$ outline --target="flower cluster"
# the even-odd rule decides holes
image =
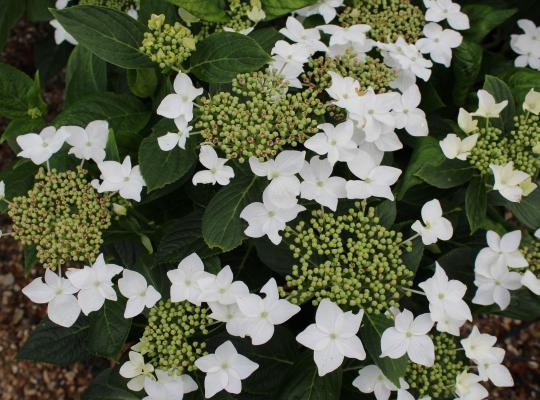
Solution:
[[[342,215],[314,210],[308,223],[301,221],[294,229],[287,226],[284,236],[294,257],[297,261],[291,274],[286,277],[286,283],[281,292],[298,305],[310,300],[316,305],[326,297],[340,306],[365,309],[367,313],[380,313],[393,306],[398,306],[401,292],[411,286],[413,274],[403,262],[403,254],[411,251],[411,242],[403,243],[402,234],[382,226],[374,208],[363,209],[358,201],[355,206]]]
[[[35,246],[38,260],[46,267],[54,269],[68,262],[82,262],[95,259],[103,242],[102,234],[111,224],[111,207],[110,196],[99,194],[88,181],[86,170],[79,168],[75,171],[60,172],[54,169],[48,172],[40,168],[35,178],[35,184],[26,196],[15,197],[9,205],[9,214],[13,221],[13,236],[25,245]]]
[[[172,25],[165,23],[165,14],[157,15],[153,14],[148,22],[149,31],[145,32],[140,51],[144,53],[163,70],[171,69],[181,71],[183,62],[189,58],[191,54],[196,48],[197,38],[191,33],[190,29],[177,22]]]

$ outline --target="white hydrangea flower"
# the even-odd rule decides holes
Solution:
[[[121,294],[128,299],[124,315],[125,318],[132,318],[142,313],[145,308],[152,308],[161,298],[161,294],[151,285],[149,285],[143,275],[135,271],[124,269],[122,277],[118,281],[118,286]]]
[[[194,185],[201,184],[217,184],[225,186],[229,184],[231,179],[235,176],[233,168],[229,166],[225,165],[228,160],[224,158],[220,158],[213,147],[209,145],[202,145],[200,149],[199,160],[202,165],[208,169],[206,170],[199,171],[192,177],[192,182]]]
[[[463,38],[460,33],[451,29],[443,29],[438,23],[429,23],[424,26],[423,32],[424,37],[419,39],[416,43],[416,47],[424,54],[429,54],[432,60],[449,68],[452,60],[452,49],[459,47],[461,45]]]
[[[60,150],[69,136],[68,132],[62,130],[58,130],[51,126],[43,129],[39,134],[31,133],[17,136],[16,141],[22,151],[17,154],[17,156],[31,159],[34,164],[39,165],[47,161],[56,153]]]
[[[322,15],[324,20],[327,24],[335,18],[337,14],[336,8],[342,7],[344,3],[344,0],[319,0],[314,4],[295,11],[295,13],[303,17],[307,17],[318,14]]]
[[[459,138],[456,134],[450,133],[443,139],[439,142],[441,149],[443,153],[447,159],[458,159],[464,161],[468,158],[472,150],[476,145],[479,136],[478,134],[474,134],[463,139]]]
[[[498,118],[503,109],[508,105],[508,100],[505,100],[499,103],[497,103],[494,96],[482,88],[477,94],[479,101],[479,105],[477,111],[471,114],[473,116],[477,116],[487,118]]]
[[[73,154],[78,158],[82,160],[89,160],[91,159],[97,163],[102,162],[105,158],[106,154],[105,149],[107,144],[109,132],[109,126],[107,121],[98,120],[89,123],[85,128],[74,126],[63,126],[58,130],[65,132],[67,137],[66,141],[72,148],[70,149],[69,154]]]
[[[194,87],[191,79],[187,74],[179,72],[175,78],[173,86],[175,93],[167,95],[160,103],[157,110],[157,114],[166,118],[173,119],[184,117],[185,120],[189,122],[193,119],[193,108],[194,100],[203,93],[203,89]]]
[[[309,163],[305,161],[304,168],[299,172],[303,180],[300,187],[300,196],[305,199],[309,200],[313,200],[324,206],[329,208],[333,211],[336,211],[338,199],[346,197],[346,182],[344,178],[335,176],[331,177],[333,166],[326,158],[321,160],[318,156],[314,156]]]
[[[523,30],[523,34],[512,34],[510,43],[513,51],[518,54],[518,56],[515,61],[515,67],[526,67],[528,66],[536,70],[540,70],[540,27],[537,27],[533,21],[525,19],[521,19],[517,21],[518,26]]]
[[[145,362],[143,355],[136,351],[130,351],[128,356],[129,360],[125,362],[120,368],[119,373],[122,377],[129,379],[127,386],[130,390],[138,392],[142,390],[146,379],[153,380],[154,367],[150,364]]]
[[[130,156],[127,156],[122,163],[115,161],[105,161],[98,163],[98,167],[101,173],[101,177],[102,181],[97,189],[99,193],[108,192],[118,192],[121,197],[137,201],[141,201],[141,193],[143,188],[146,184],[141,174],[139,165],[132,167]]]
[[[504,165],[500,165],[490,164],[490,169],[492,170],[494,178],[494,184],[493,189],[498,191],[503,197],[512,202],[520,202],[523,197],[530,193],[530,189],[525,190],[523,185],[529,183],[530,177],[527,173],[514,169],[513,160]],[[536,184],[530,184],[535,188]]]
[[[422,221],[416,220],[411,227],[412,230],[418,233],[421,237],[424,245],[428,245],[436,243],[439,240],[449,240],[453,234],[453,228],[449,220],[443,217],[442,209],[439,200],[435,199],[424,204],[421,210]]]
[[[458,30],[466,30],[470,28],[470,23],[467,14],[463,13],[460,5],[449,0],[424,0],[424,4],[427,9],[425,16],[426,21],[440,22],[441,21],[446,20],[451,27]]]

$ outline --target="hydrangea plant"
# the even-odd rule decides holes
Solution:
[[[9,233],[23,245],[26,271],[38,274],[22,291],[34,303],[47,304],[47,315],[20,350],[19,358],[64,365],[98,356],[110,361],[83,395],[83,399],[123,399],[172,400],[210,398],[328,400],[361,398],[381,400],[483,400],[491,386],[509,387],[514,384],[496,337],[480,332],[474,321],[482,314],[496,314],[524,320],[540,319],[540,191],[537,187],[540,151],[540,29],[527,16],[533,11],[523,3],[438,0],[59,0],[54,3],[6,1],[0,26],[0,44],[21,15],[50,22],[55,69],[45,62],[34,77],[0,63],[0,115],[9,121],[2,138],[18,157],[0,173],[0,208],[12,221]],[[65,70],[64,105],[59,115],[51,115],[43,98],[42,82]]]

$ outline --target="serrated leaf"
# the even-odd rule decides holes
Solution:
[[[478,44],[470,41],[464,40],[460,46],[454,50],[453,55],[452,67],[454,72],[453,99],[457,105],[463,105],[465,102],[468,94],[474,86],[475,84],[481,69],[483,57],[483,48]]]
[[[515,102],[511,90],[505,82],[493,76],[486,75],[483,88],[495,97],[496,102],[499,103],[506,100],[508,104],[502,111],[499,118],[494,118],[490,119],[490,123],[498,128],[502,129],[504,133],[510,133],[514,126],[514,122],[513,120],[516,114]]]
[[[196,149],[195,151],[196,143],[194,139],[188,139],[186,145],[186,149],[182,149],[177,146],[171,151],[164,151],[160,149],[158,142],[158,137],[168,132],[174,132],[178,129],[166,119],[165,122],[154,128],[154,133],[142,141],[139,150],[139,164],[149,192],[162,188],[183,178],[193,167],[197,160]]]
[[[203,1],[199,0],[167,0],[168,2],[184,9],[195,16],[203,20],[213,22],[225,22],[230,19],[222,6],[222,2],[219,0],[207,0]]]
[[[17,359],[32,360],[32,361],[49,363],[57,365],[68,365],[75,362],[87,360],[90,356],[85,344],[88,334],[89,326],[86,318],[82,317],[71,327],[65,328],[57,325],[47,319],[40,322],[17,354]]]
[[[471,234],[484,226],[484,222],[486,218],[487,206],[487,192],[484,180],[480,177],[476,177],[470,182],[465,195],[465,205],[466,215],[470,226]]]
[[[239,175],[228,185],[219,190],[217,194],[212,198],[205,211],[202,223],[202,233],[205,241],[210,248],[219,248],[224,252],[229,251],[239,246],[245,238],[244,231],[244,223],[240,218],[240,214],[244,207],[248,204],[255,201],[259,201],[263,190],[262,180],[252,175]]]
[[[399,378],[404,377],[408,364],[408,358],[404,356],[398,359],[392,359],[388,357],[381,358],[381,338],[384,331],[388,328],[394,326],[393,321],[383,315],[374,315],[364,314],[364,325],[360,330],[360,335],[367,352],[371,358],[389,380],[399,387]]]
[[[59,10],[50,10],[64,28],[69,33],[77,40],[79,44],[87,48],[98,57],[110,63],[126,69],[154,67],[152,61],[144,54],[139,51],[145,32],[146,27],[125,13],[104,7],[79,5]]]
[[[28,117],[28,112],[29,106],[27,98],[27,94],[32,88],[34,83],[29,76],[13,67],[6,64],[0,64],[0,115],[12,119]]]
[[[313,4],[317,2],[317,0],[261,0],[262,7],[266,14],[266,20],[277,18],[277,17],[291,13],[293,11],[306,7]]]
[[[424,165],[415,175],[430,185],[440,189],[447,189],[459,186],[467,182],[472,178],[474,170],[470,164],[459,160],[446,160],[438,165]]]
[[[119,296],[117,301],[106,300],[104,304],[100,310],[93,312],[89,315],[88,350],[97,355],[108,358],[113,358],[120,353],[131,328],[132,319],[128,319],[124,318],[124,310],[126,305],[126,301],[124,297]]]
[[[341,391],[343,373],[341,368],[329,373],[322,377],[319,376],[317,368],[313,360],[313,353],[310,351],[304,353],[298,362],[294,364],[289,381],[283,387],[277,399],[280,400],[339,400]]]
[[[238,74],[248,72],[257,71],[271,60],[270,57],[256,41],[250,37],[238,33],[230,32],[219,32],[211,35],[197,44],[197,48],[190,60],[190,71],[200,80],[210,83],[224,83],[232,81]]]
[[[66,78],[65,101],[66,105],[71,103],[83,96],[98,93],[105,92],[107,88],[107,66],[106,62],[96,56],[83,46],[77,46],[72,52],[69,58],[66,70]]]

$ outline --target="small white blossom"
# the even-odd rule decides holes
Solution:
[[[314,156],[309,163],[305,162],[304,168],[299,172],[303,180],[300,187],[300,196],[305,199],[310,200],[314,200],[323,206],[327,207],[336,212],[338,199],[346,197],[345,179],[341,177],[331,177],[333,166],[326,158],[321,160],[318,156]]]
[[[415,45],[407,43],[402,37],[399,37],[395,43],[386,44],[382,43],[377,43],[383,55],[385,64],[398,71],[404,71],[425,81],[429,80],[431,73],[431,68],[434,64],[429,60],[424,58],[422,54]]]
[[[489,392],[480,384],[481,378],[477,375],[469,373],[465,369],[456,379],[456,393],[457,397],[453,400],[481,400],[487,398]]]
[[[241,281],[233,281],[233,273],[228,265],[221,269],[217,275],[210,275],[198,280],[201,291],[200,299],[205,302],[217,302],[223,305],[230,305],[235,304],[240,297],[245,296],[249,294],[249,290],[245,283]]]
[[[245,379],[251,375],[259,366],[258,364],[238,353],[234,346],[230,341],[226,341],[216,349],[214,354],[210,354],[202,357],[196,360],[195,364],[201,371],[206,373],[205,382],[205,397],[210,398],[220,391],[224,390],[230,393],[239,394],[242,388],[241,380]]]
[[[234,176],[234,170],[229,166],[225,165],[228,160],[224,158],[219,158],[213,147],[209,145],[202,145],[200,149],[199,160],[201,164],[207,168],[207,170],[199,171],[195,173],[192,179],[192,183],[196,185],[200,183],[205,184],[211,184],[228,185]]]
[[[203,93],[203,88],[194,88],[191,78],[186,74],[179,72],[175,78],[173,86],[175,93],[167,95],[161,102],[157,110],[157,114],[170,119],[174,119],[182,116],[188,122],[193,119],[193,103],[195,99]]]
[[[462,108],[460,108],[458,116],[458,124],[461,129],[467,134],[468,134],[478,129],[478,121],[474,119],[473,119],[472,115]]]
[[[22,289],[23,294],[29,298],[33,303],[42,304],[48,303],[47,313],[50,320],[59,325],[65,327],[70,327],[75,323],[80,313],[81,309],[74,294],[79,290],[71,284],[68,279],[62,277],[54,273],[51,269],[47,268],[45,272],[44,282],[41,278],[36,278],[29,284]]]
[[[450,67],[452,56],[452,49],[459,47],[461,45],[463,38],[460,33],[450,29],[443,29],[438,23],[429,23],[424,26],[423,32],[424,37],[419,39],[416,43],[416,46],[421,52],[425,54],[429,53],[432,60],[437,63],[441,64],[448,68]]]
[[[125,318],[132,318],[142,313],[145,308],[151,308],[161,299],[161,295],[153,286],[149,285],[143,275],[135,271],[124,269],[122,277],[118,281],[118,286],[121,294],[128,299],[124,315]]]
[[[56,44],[59,45],[65,41],[73,45],[77,45],[78,43],[76,39],[69,33],[65,30],[58,20],[54,19],[48,22],[55,30],[54,35],[54,39]]]
[[[278,40],[275,44],[271,52],[275,61],[280,61],[284,64],[290,64],[294,65],[298,67],[302,67],[308,60],[310,56],[309,50],[302,44],[295,43],[291,44],[283,40]]]
[[[90,312],[99,310],[103,305],[106,299],[116,301],[117,297],[112,281],[113,277],[122,272],[123,268],[117,265],[105,263],[103,254],[100,254],[92,266],[85,266],[81,269],[71,268],[65,273],[72,285],[76,287],[79,291],[77,296],[79,304],[83,313],[87,316]]]
[[[511,299],[510,291],[519,289],[521,286],[521,276],[518,272],[510,272],[506,266],[496,265],[492,265],[481,268],[475,267],[475,279],[474,283],[478,288],[477,292],[472,300],[473,303],[487,306],[496,303],[503,310],[509,306]]]
[[[449,0],[424,0],[424,4],[427,8],[425,16],[426,21],[440,22],[441,21],[446,20],[451,27],[458,30],[466,30],[470,28],[470,23],[467,14],[463,13],[460,5]]]
[[[475,270],[482,271],[492,266],[496,266],[514,268],[526,268],[529,264],[519,249],[522,236],[521,231],[517,230],[505,234],[501,237],[496,232],[489,230],[486,235],[488,247],[482,249],[478,254],[475,261]]]
[[[421,211],[422,221],[416,220],[411,227],[412,230],[418,233],[421,237],[424,245],[428,245],[436,243],[439,240],[449,240],[453,234],[453,228],[449,220],[443,217],[442,209],[439,200],[435,199],[424,204]]]
[[[0,200],[5,199],[5,183],[2,179],[0,182]]]
[[[176,374],[170,375],[170,373],[162,370],[156,370],[155,373],[158,380],[150,379],[145,379],[144,383],[144,387],[146,394],[148,395],[141,400],[182,400],[185,394],[195,391],[198,387],[195,381],[188,375],[178,375]]]
[[[430,317],[429,313],[419,315],[415,319],[411,311],[405,309],[400,313],[395,316],[395,326],[387,328],[383,333],[381,339],[381,357],[388,357],[394,359],[399,358],[407,354],[412,362],[430,367],[434,364],[435,358],[435,353],[433,341],[428,335],[434,324]]]
[[[326,45],[320,40],[320,33],[318,29],[314,28],[305,29],[301,23],[296,19],[290,15],[286,22],[286,27],[279,30],[279,32],[292,41],[296,43],[304,44],[309,51],[311,55],[318,51],[326,51],[327,49]]]
[[[61,130],[57,130],[51,126],[43,129],[39,134],[31,133],[17,136],[16,141],[22,151],[17,154],[18,156],[31,159],[34,164],[39,165],[47,161],[56,153],[61,149],[64,143],[69,136],[67,132]]]
[[[488,334],[481,333],[477,327],[473,325],[473,328],[470,334],[467,338],[462,339],[460,342],[464,350],[467,357],[468,358],[476,363],[482,362],[480,361],[491,357],[493,349],[497,339],[496,337]]]
[[[366,33],[372,28],[368,25],[362,24],[358,24],[347,27],[343,27],[336,25],[324,25],[319,27],[320,30],[331,35],[327,54],[330,57],[342,56],[350,53],[355,54],[356,58],[361,61],[365,59],[366,54],[374,47],[375,42],[367,37]]]
[[[323,16],[325,23],[329,23],[331,21],[336,17],[337,13],[336,8],[343,6],[344,0],[319,0],[314,4],[295,11],[295,13],[299,15],[304,17],[308,17],[314,15],[319,14]]]
[[[188,301],[196,305],[200,305],[201,288],[198,282],[202,279],[212,277],[212,275],[204,271],[204,265],[201,259],[196,253],[192,253],[181,261],[176,269],[170,270],[166,273],[171,282],[170,295],[170,301],[175,302]]]
[[[395,104],[393,108],[393,113],[395,118],[396,128],[401,129],[405,129],[411,136],[427,136],[429,132],[425,112],[418,107],[421,101],[421,94],[418,86],[412,85],[400,96],[400,101]]]
[[[107,121],[98,120],[89,123],[85,128],[74,126],[65,126],[60,128],[59,131],[66,132],[67,142],[72,147],[69,152],[69,154],[73,154],[78,158],[84,160],[89,160],[91,159],[97,163],[102,162],[105,158],[106,154],[105,150],[107,143],[109,131],[109,126]]]
[[[296,337],[297,341],[304,346],[314,350],[314,359],[318,369],[319,376],[322,376],[337,369],[343,362],[345,357],[363,360],[367,357],[361,341],[357,334],[359,330],[364,312],[361,309],[358,314],[354,314],[350,311],[344,313],[338,306],[328,299],[324,299],[318,306],[315,319],[315,323],[310,325]]]
[[[477,363],[478,371],[478,376],[485,381],[490,380],[496,387],[512,387],[514,383],[512,376],[507,367],[502,364],[505,354],[505,350],[501,348],[493,348],[490,352],[489,356]]]
[[[521,280],[521,284],[526,287],[532,292],[537,295],[540,296],[540,279],[533,273],[529,270],[527,270],[523,275]]]
[[[476,145],[479,136],[478,134],[474,134],[463,139],[452,133],[449,133],[444,139],[439,142],[441,149],[443,153],[447,159],[458,159],[464,161],[468,158],[472,150]]]
[[[237,304],[223,305],[217,302],[209,302],[208,305],[212,312],[209,316],[218,321],[226,323],[226,330],[230,335],[244,338],[248,334],[249,320],[240,310]]]
[[[490,164],[490,169],[492,170],[494,178],[494,184],[493,189],[498,191],[503,197],[512,202],[520,202],[522,198],[531,192],[524,190],[523,185],[528,183],[530,177],[527,173],[514,169],[513,161],[509,161],[506,165],[500,166],[501,165]],[[535,184],[531,184],[535,186]]]
[[[161,150],[166,151],[170,151],[176,147],[183,149],[185,149],[186,142],[190,135],[190,131],[192,130],[192,127],[188,126],[188,123],[184,116],[181,116],[174,119],[174,122],[178,130],[177,132],[169,132],[162,136],[158,137],[157,141],[159,146]]]
[[[512,50],[518,54],[518,56],[515,61],[515,67],[526,67],[528,66],[536,70],[540,70],[540,27],[537,27],[533,21],[525,19],[521,19],[517,21],[518,26],[525,32],[522,34],[515,34],[511,35],[511,40],[510,42]]]
[[[287,300],[279,298],[279,294],[277,284],[274,278],[271,278],[263,287],[260,292],[265,294],[264,298],[254,294],[250,294],[239,298],[237,302],[239,308],[243,315],[247,317],[246,325],[247,327],[247,334],[251,337],[253,345],[261,345],[269,341],[272,337],[274,333],[274,326],[282,324],[300,311],[300,307],[291,303]]]
[[[325,91],[335,100],[337,100],[333,103],[340,107],[344,108],[346,105],[348,100],[359,96],[360,83],[356,80],[350,77],[343,77],[339,74],[330,70],[328,73],[332,80],[332,85]]]
[[[484,89],[480,89],[477,94],[479,101],[479,105],[477,111],[471,114],[473,116],[477,116],[487,118],[498,118],[503,109],[508,105],[508,100],[505,100],[499,103],[497,103],[493,95],[492,95]]]
[[[348,120],[335,126],[326,122],[317,127],[324,132],[320,132],[311,137],[304,143],[305,147],[320,155],[327,155],[329,161],[332,165],[339,161],[347,162],[353,159],[356,154],[358,146],[353,140],[354,128],[352,121]]]
[[[126,156],[122,164],[116,161],[105,161],[98,163],[98,167],[101,173],[101,179],[103,180],[97,190],[99,193],[108,192],[119,192],[119,195],[125,199],[131,199],[137,201],[141,201],[141,193],[143,188],[146,184],[141,174],[139,165],[132,168],[130,156]]]
[[[131,391],[140,391],[143,389],[146,378],[153,379],[154,367],[150,364],[145,362],[143,355],[135,351],[129,351],[129,360],[122,365],[118,373],[123,377],[129,379],[127,386]]]
[[[392,392],[399,389],[386,377],[378,366],[374,365],[368,365],[359,370],[359,376],[353,380],[352,385],[362,392],[368,394],[372,392],[377,400],[388,400]]]
[[[523,109],[526,111],[533,113],[535,115],[539,115],[540,111],[540,92],[535,91],[534,89],[530,89],[530,90],[527,94],[523,104]]]

